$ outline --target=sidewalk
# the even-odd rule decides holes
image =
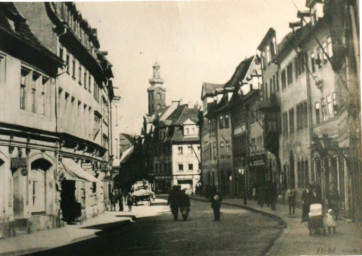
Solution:
[[[222,203],[227,205],[238,206],[251,211],[261,213],[278,219],[284,223],[286,227],[281,234],[275,241],[266,255],[289,255],[335,255],[362,255],[362,239],[360,239],[360,232],[358,225],[355,223],[349,223],[342,220],[338,221],[338,225],[336,230],[336,234],[328,234],[324,236],[316,234],[309,236],[309,231],[306,222],[301,223],[301,208],[297,207],[294,216],[289,216],[289,209],[287,204],[277,204],[275,212],[266,206],[260,207],[255,200],[247,200],[247,205],[243,205],[243,198],[224,198]],[[204,197],[194,196],[191,198],[208,201]]]
[[[22,235],[0,240],[0,255],[21,255],[58,247],[98,236],[96,235],[106,229],[125,224],[131,221],[135,218],[134,214],[131,215],[127,212],[106,212],[98,216],[87,220],[81,224],[69,225],[63,226],[65,227],[36,232],[28,235]]]

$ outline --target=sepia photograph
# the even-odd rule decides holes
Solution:
[[[35,255],[50,256],[219,256],[362,255],[362,215],[360,41],[360,0],[119,0],[115,1],[58,1],[54,2],[30,1],[0,2],[0,256]]]

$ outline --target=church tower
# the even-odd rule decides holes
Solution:
[[[153,76],[149,81],[149,82],[151,86],[147,89],[148,95],[148,111],[149,115],[151,115],[156,111],[166,106],[166,101],[165,94],[166,90],[163,86],[164,81],[160,76],[160,67],[158,63],[156,62],[153,66]]]

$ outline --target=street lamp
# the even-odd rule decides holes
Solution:
[[[240,170],[239,168],[239,174],[243,175],[244,177],[244,183],[245,181],[244,186],[244,205],[247,205],[247,196],[246,191],[247,187],[246,189],[247,185],[246,170],[245,168],[241,168]]]

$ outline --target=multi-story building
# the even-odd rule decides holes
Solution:
[[[212,151],[213,159],[216,163],[216,170],[215,177],[213,177],[213,183],[220,192],[224,194],[232,194],[235,190],[233,180],[232,144],[231,137],[231,126],[229,102],[230,102],[233,90],[233,87],[229,87],[227,82],[221,89],[216,89],[215,92],[216,96],[214,99],[214,103],[208,110],[206,117],[210,120],[211,136],[213,136],[212,145]]]
[[[202,117],[200,129],[201,149],[201,170],[202,178],[201,180],[203,188],[210,187],[218,187],[217,172],[217,163],[216,132],[216,122],[214,118],[207,118],[208,112],[212,110],[217,93],[217,89],[221,91],[224,85],[222,84],[203,83],[202,86],[201,99],[203,103],[202,112]]]
[[[261,64],[258,56],[253,56],[241,62],[231,81],[234,85],[235,89],[231,101],[231,117],[232,127],[233,157],[235,182],[237,194],[246,193],[250,196],[253,188],[265,187],[267,173],[266,162],[266,152],[263,146],[263,138],[262,115],[259,108],[263,100],[261,90],[262,83],[261,74]]]
[[[40,43],[29,28],[25,19],[20,13],[13,3],[0,3],[0,37],[0,135],[0,238],[56,227],[62,225],[58,213],[60,206],[56,196],[59,176],[57,172],[57,153],[59,142],[56,132],[56,81],[57,69],[63,66],[62,60]]]
[[[63,60],[64,66],[58,70],[54,95],[56,128],[56,133],[59,139],[59,147],[57,152],[56,169],[62,177],[58,187],[63,219],[71,219],[74,214],[74,209],[81,207],[82,219],[96,215],[104,210],[110,188],[110,181],[102,182],[105,175],[109,173],[111,162],[111,146],[109,142],[111,135],[110,108],[113,95],[111,64],[106,59],[107,52],[101,52],[96,30],[89,25],[76,8],[75,4],[70,2],[64,3],[15,3],[17,7],[25,17],[31,29],[42,44],[50,51]],[[22,80],[30,79],[31,74],[24,69],[22,73]]]
[[[348,139],[355,136],[350,134],[349,124],[356,125],[356,120],[350,121],[348,87],[346,83],[349,72],[342,67],[346,57],[345,46],[341,45],[341,24],[333,20],[332,16],[337,19],[339,15],[330,13],[326,18],[323,11],[335,5],[327,2],[328,8],[318,1],[306,0],[307,11],[299,11],[297,15],[300,20],[289,24],[293,31],[286,35],[280,43],[274,48],[276,40],[274,30],[270,29],[259,47],[263,61],[263,73],[264,103],[262,107],[265,114],[264,127],[265,148],[274,154],[276,158],[276,168],[272,170],[274,180],[279,183],[279,188],[294,187],[301,196],[301,190],[314,181],[322,187],[322,198],[328,198],[329,184],[335,184],[340,196],[342,211],[346,217],[353,217],[359,211],[355,209],[356,197],[353,188],[353,173],[349,171],[351,160],[348,153],[352,150]],[[350,74],[353,80],[357,71],[356,64],[350,64],[354,71]]]
[[[156,62],[153,67],[153,76],[149,81],[151,85],[148,89],[149,112],[144,118],[143,135],[145,139],[144,147],[145,151],[146,165],[149,172],[149,178],[153,183],[154,187],[157,192],[168,192],[172,185],[180,185],[189,187],[194,193],[196,185],[200,180],[200,170],[199,166],[200,158],[199,117],[199,110],[193,107],[189,108],[188,104],[182,104],[178,101],[173,101],[170,106],[166,106],[165,99],[165,88],[162,87],[164,80],[160,77],[159,66]]]

